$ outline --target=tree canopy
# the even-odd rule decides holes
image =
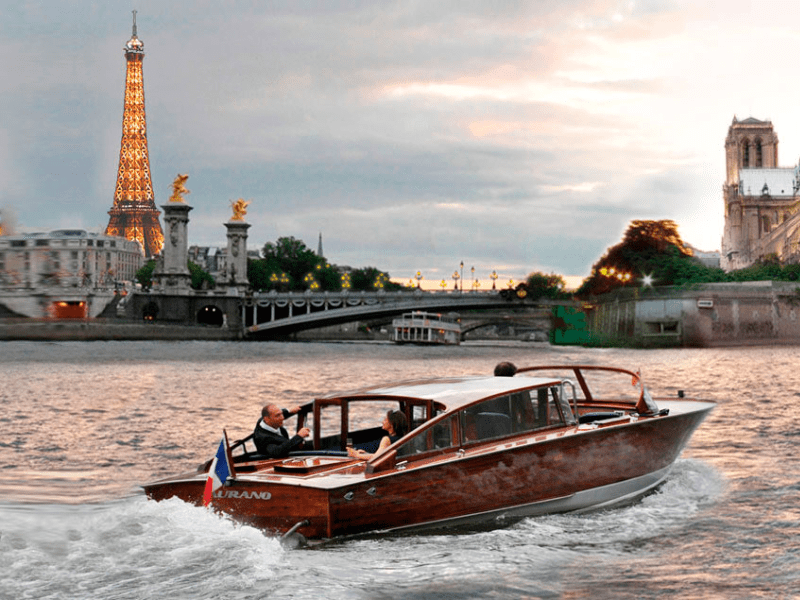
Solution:
[[[630,224],[621,242],[611,248],[593,265],[592,273],[582,284],[575,294],[581,297],[606,293],[620,287],[648,285],[679,285],[691,282],[721,281],[725,276],[721,269],[708,268],[693,256],[693,251],[685,245],[677,230],[677,225],[671,220],[650,221],[646,220],[634,220]]]
[[[198,290],[204,287],[212,289],[215,285],[215,281],[213,277],[199,266],[191,261],[187,261],[187,266],[189,270],[191,279],[190,284],[192,289]],[[135,279],[142,287],[142,289],[147,290],[151,289],[153,282],[153,276],[156,265],[156,261],[151,259],[135,272]]]
[[[554,273],[546,274],[539,272],[532,272],[528,276],[524,284],[524,289],[528,298],[535,299],[543,298],[552,299],[565,299],[570,297],[569,293],[565,291],[566,283],[563,277]]]
[[[393,289],[401,287],[391,282],[388,274],[374,267],[353,270],[337,268],[311,250],[300,240],[290,237],[281,237],[275,243],[269,242],[263,247],[263,258],[248,260],[248,279],[252,288],[258,290],[300,291],[308,289],[319,291],[337,291],[344,288],[356,291],[364,291],[380,289]]]

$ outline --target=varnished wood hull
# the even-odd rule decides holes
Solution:
[[[238,475],[234,482],[216,492],[212,506],[236,519],[268,531],[285,532],[298,523],[305,522],[297,531],[310,539],[355,535],[374,531],[435,527],[546,513],[588,509],[628,500],[644,493],[660,483],[713,404],[694,402],[692,410],[680,410],[681,401],[663,402],[675,408],[667,415],[596,428],[567,428],[559,435],[522,436],[461,452],[453,450],[436,459],[372,474],[353,471],[302,476],[279,475],[265,469]],[[205,474],[200,473],[156,482],[145,487],[146,494],[157,500],[173,496],[201,505]]]

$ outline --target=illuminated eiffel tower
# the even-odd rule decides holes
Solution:
[[[143,72],[144,44],[137,38],[136,13],[134,9],[132,35],[124,48],[127,64],[121,146],[115,194],[112,208],[109,212],[110,218],[105,234],[111,236],[116,236],[139,241],[147,257],[152,257],[160,253],[164,242],[163,230],[159,221],[160,212],[156,207],[152,188],[146,130]]]

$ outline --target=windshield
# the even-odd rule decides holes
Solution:
[[[404,443],[397,451],[398,456],[410,456],[436,450],[442,450],[455,446],[466,446],[530,431],[573,424],[575,420],[568,399],[561,391],[561,386],[544,386],[520,391],[491,398],[464,408],[452,414],[448,418],[420,431],[418,435]]]

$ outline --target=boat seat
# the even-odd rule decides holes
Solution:
[[[476,414],[475,422],[478,439],[487,439],[505,436],[510,434],[512,430],[511,418],[507,414],[491,412],[482,412]]]

